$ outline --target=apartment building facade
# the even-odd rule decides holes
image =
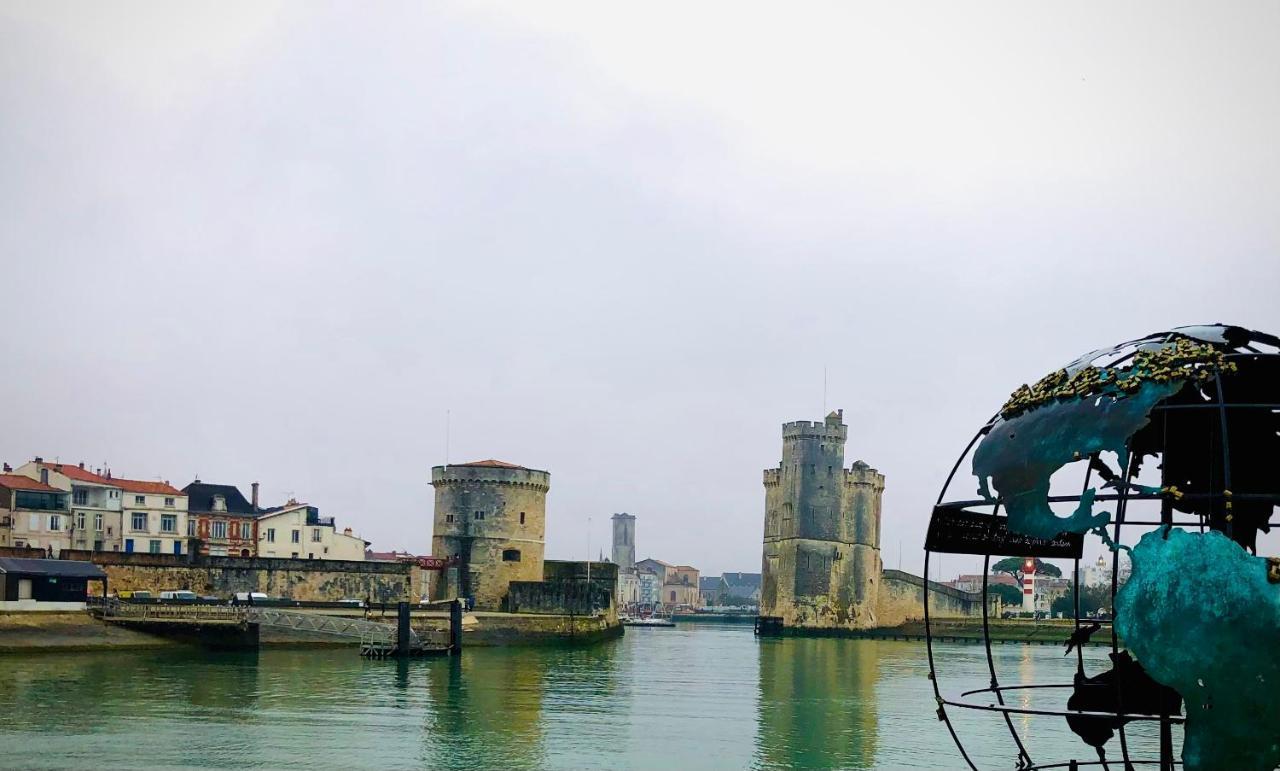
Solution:
[[[13,472],[70,493],[70,513],[66,525],[68,548],[100,551],[119,551],[122,547],[123,520],[122,515],[123,492],[118,484],[100,470],[87,469],[83,462],[76,464],[49,462],[38,457],[19,467]]]
[[[233,556],[248,557],[257,556],[258,528],[258,483],[252,483],[252,500],[246,499],[236,486],[206,483],[197,479],[182,489],[188,497],[189,524],[188,531],[190,536],[199,539],[199,552],[212,556]]]
[[[57,552],[70,544],[66,523],[70,514],[68,492],[23,475],[12,473],[6,463],[5,473],[0,473],[0,546],[40,548]]]
[[[179,555],[187,553],[188,509],[188,496],[165,481],[161,482],[113,478],[113,483],[119,486],[122,492],[122,551],[172,554]]]
[[[257,556],[269,557],[344,560],[364,560],[367,542],[353,534],[350,527],[338,532],[333,517],[322,517],[317,507],[291,500],[286,505],[262,509],[257,518]]]

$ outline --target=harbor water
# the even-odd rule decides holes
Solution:
[[[949,769],[965,767],[944,725],[937,720],[923,642],[852,639],[756,639],[748,625],[681,624],[673,629],[628,629],[624,638],[589,647],[466,649],[461,657],[401,662],[361,660],[352,649],[270,649],[251,654],[171,650],[2,656],[0,662],[0,754],[9,768],[439,769],[728,769],[751,768]],[[1017,753],[1004,720],[996,713],[951,711],[967,748],[981,768],[1013,768]],[[1002,680],[1070,682],[1075,660],[1053,646],[1003,645],[992,649]],[[1037,762],[1072,756],[1089,757],[1061,718],[1016,718],[1012,721]],[[984,687],[990,679],[983,645],[948,644],[934,646],[948,691]],[[1105,663],[1105,650],[1091,648],[1086,656],[1096,667]],[[1131,750],[1151,738],[1140,729],[1129,734]],[[1036,695],[1043,706],[1066,695]]]

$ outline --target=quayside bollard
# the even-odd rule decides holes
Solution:
[[[408,602],[400,601],[397,607],[398,614],[397,635],[397,655],[402,658],[406,658],[411,655],[410,644],[410,606]]]
[[[462,606],[460,600],[454,599],[450,604],[450,654],[455,655],[460,654],[462,647]]]

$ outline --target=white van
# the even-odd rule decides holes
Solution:
[[[198,600],[198,596],[194,592],[187,590],[167,590],[160,593],[160,600],[170,600],[193,601]]]
[[[245,604],[252,602],[257,602],[271,599],[268,594],[257,592],[237,592],[234,596],[234,601],[238,603]]]

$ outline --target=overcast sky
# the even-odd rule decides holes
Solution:
[[[821,418],[825,408],[846,410],[849,462],[861,458],[885,473],[884,562],[918,570],[929,509],[953,460],[1011,390],[1088,350],[1179,324],[1224,321],[1280,332],[1280,61],[1278,4],[951,3],[717,4],[174,4],[7,2],[0,7],[0,315],[4,327],[0,458],[15,464],[36,455],[111,466],[117,476],[262,485],[264,503],[306,499],[383,548],[428,553],[433,499],[429,468],[445,461],[446,410],[451,416],[450,461],[495,458],[551,471],[547,556],[580,559],[607,547],[611,512],[635,513],[639,553],[711,572],[759,570],[764,498],[760,471],[779,462],[783,421]]]

